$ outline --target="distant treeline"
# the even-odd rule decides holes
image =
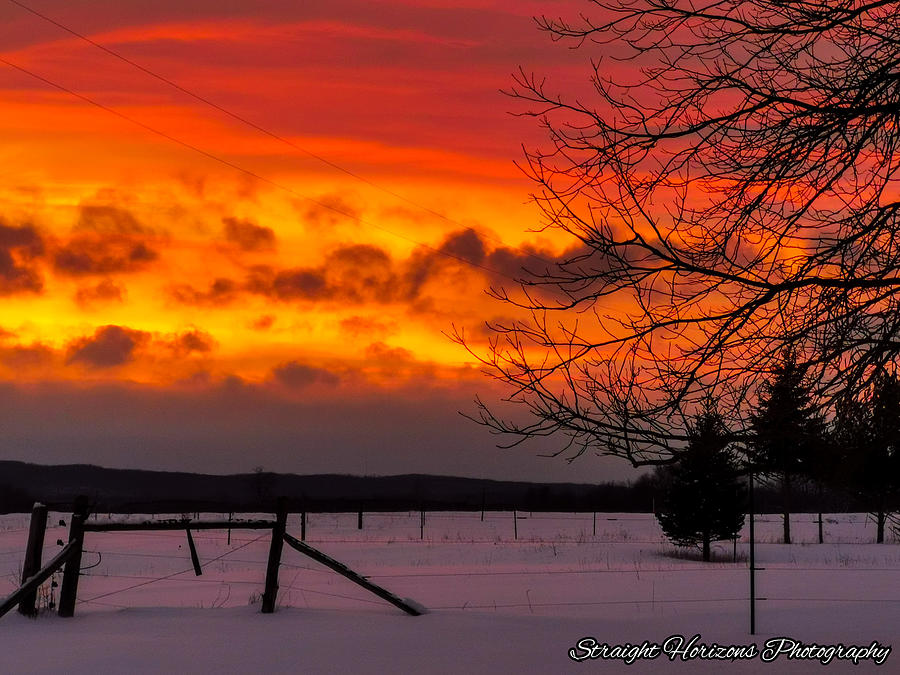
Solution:
[[[326,474],[306,476],[260,472],[223,476],[191,473],[112,469],[88,465],[45,466],[20,462],[0,461],[0,513],[29,512],[34,502],[41,501],[54,510],[68,511],[77,495],[86,495],[95,512],[140,513],[231,512],[240,513],[273,511],[276,497],[286,497],[290,511],[329,512],[428,510],[549,511],[652,512],[660,495],[654,476],[646,475],[631,483],[576,484],[570,483],[530,483],[416,474],[373,477]],[[860,510],[858,505],[844,495],[799,486],[792,498],[794,512],[847,512]],[[779,512],[780,504],[779,490],[758,485],[755,491],[756,512]]]

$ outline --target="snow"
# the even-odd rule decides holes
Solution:
[[[874,545],[874,525],[862,514],[826,515],[825,544],[819,546],[813,515],[799,514],[791,520],[798,544],[779,545],[781,522],[776,515],[757,519],[757,596],[757,635],[750,636],[746,530],[737,546],[737,561],[730,541],[714,547],[717,562],[705,564],[666,543],[652,514],[598,514],[596,536],[591,514],[519,514],[515,541],[511,513],[464,513],[427,513],[424,540],[420,540],[417,513],[365,514],[363,531],[356,528],[356,514],[311,514],[306,541],[403,598],[410,598],[430,610],[425,616],[410,617],[346,579],[285,546],[276,614],[259,613],[270,533],[233,529],[230,547],[224,530],[193,532],[205,574],[193,575],[185,534],[179,532],[87,533],[76,617],[64,620],[49,612],[31,620],[12,612],[0,620],[0,671],[27,673],[259,672],[442,673],[621,671],[623,661],[572,661],[567,654],[585,636],[610,645],[662,643],[671,635],[700,636],[703,644],[763,645],[778,635],[816,644],[893,645],[900,622],[900,548],[895,540]],[[731,672],[822,672],[819,661],[706,661],[672,662],[665,655],[628,666],[630,673],[727,670]],[[15,589],[27,535],[28,515],[0,516],[0,596]],[[49,559],[68,530],[56,523],[67,514],[51,514],[44,557]],[[857,666],[847,661],[832,661],[826,672],[865,672],[880,668],[868,660]],[[900,655],[891,654],[879,672],[900,672]],[[287,530],[299,537],[299,516],[290,516]]]

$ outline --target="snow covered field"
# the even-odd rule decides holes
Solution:
[[[431,611],[423,617],[410,617],[336,574],[285,546],[280,574],[279,608],[274,615],[259,614],[270,532],[233,530],[229,546],[226,531],[194,532],[204,574],[193,575],[185,534],[178,532],[90,533],[86,537],[76,618],[63,620],[47,612],[34,621],[12,612],[0,620],[0,673],[275,672],[307,673],[622,672],[623,659],[572,661],[567,654],[585,636],[610,645],[663,644],[672,635],[701,636],[697,643],[764,647],[777,636],[820,645],[900,645],[900,547],[891,534],[886,544],[874,545],[874,525],[862,514],[826,516],[825,544],[818,545],[814,516],[800,513],[792,521],[796,544],[779,545],[780,518],[770,515],[757,518],[757,595],[757,636],[750,636],[746,529],[734,552],[731,542],[716,545],[716,563],[706,564],[666,543],[652,514],[597,514],[595,536],[592,514],[518,514],[516,540],[512,513],[448,513],[428,513],[421,541],[419,513],[364,514],[364,528],[358,531],[356,514],[312,514],[309,519],[306,541],[402,597],[411,598]],[[634,672],[823,672],[817,659],[788,659],[784,653],[768,664],[757,656],[725,662],[698,658],[687,661],[661,653],[654,659],[640,659],[628,669]],[[28,515],[0,516],[0,596],[16,588],[27,535]],[[824,672],[900,672],[900,654],[891,654],[880,668],[868,657],[859,664],[834,658]],[[68,528],[56,525],[66,514],[51,514],[44,559],[53,554]],[[299,537],[299,516],[290,516],[287,531]]]

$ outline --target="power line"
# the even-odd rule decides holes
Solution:
[[[143,129],[210,159],[299,198],[354,220],[360,224],[371,227],[430,250],[433,252],[518,283],[515,278],[507,274],[404,235],[385,227],[363,219],[357,215],[343,210],[335,206],[300,193],[290,187],[255,172],[136,119],[120,111],[110,107],[23,67],[0,57],[0,62],[24,74],[131,123]]]
[[[257,131],[333,168],[382,192],[455,225],[495,241],[545,263],[552,264],[550,260],[521,248],[507,245],[501,238],[465,225],[435,210],[392,190],[303,147],[291,140],[262,126],[243,116],[191,90],[139,63],[46,15],[26,5],[18,0],[7,0],[12,4],[51,24],[151,77]]]

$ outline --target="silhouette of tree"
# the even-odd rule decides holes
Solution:
[[[845,400],[839,407],[832,426],[833,442],[840,455],[841,471],[836,477],[838,484],[848,490],[876,516],[876,543],[883,543],[887,514],[900,508],[900,377],[884,372],[879,374],[871,390],[854,399]]]
[[[676,544],[682,546],[701,545],[703,561],[710,561],[711,541],[734,538],[743,526],[745,501],[738,463],[728,447],[730,435],[720,415],[710,406],[697,418],[689,430],[689,444],[674,465],[660,468],[660,478],[663,489],[663,499],[656,515],[665,534]]]
[[[790,349],[783,355],[783,361],[775,368],[770,380],[762,383],[757,407],[751,416],[752,437],[750,441],[749,456],[755,471],[777,476],[781,483],[782,507],[784,521],[783,530],[783,543],[791,543],[790,520],[792,484],[801,476],[811,476],[818,453],[825,447],[824,424],[812,406],[812,396],[805,375],[806,368],[797,364],[794,354]]]
[[[731,428],[745,428],[754,393],[788,346],[814,386],[809,404],[823,409],[870,386],[876,370],[897,360],[900,349],[900,176],[900,3],[877,0],[716,0],[622,0],[594,3],[594,14],[571,21],[541,17],[538,25],[555,39],[591,53],[589,91],[558,92],[549,80],[520,69],[511,92],[546,129],[548,144],[527,151],[522,166],[537,187],[532,197],[543,213],[543,226],[571,236],[576,248],[557,263],[535,264],[522,273],[521,287],[490,289],[495,297],[513,306],[510,319],[491,323],[492,337],[486,346],[458,330],[456,336],[529,414],[517,420],[477,398],[474,418],[505,437],[505,445],[562,438],[550,451],[573,458],[587,451],[626,458],[635,465],[671,463],[688,440],[683,429],[711,395]]]

